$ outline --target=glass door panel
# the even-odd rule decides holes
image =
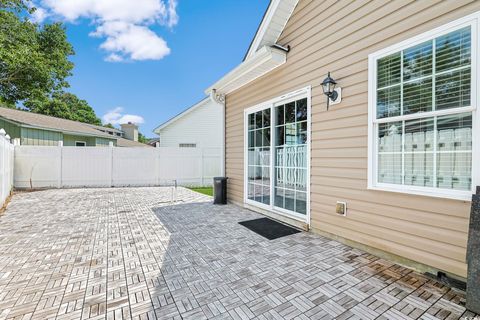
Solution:
[[[275,128],[274,154],[275,158],[274,163],[274,206],[283,209],[301,214],[306,216],[307,186],[307,104],[307,99],[305,98],[296,101],[274,107],[275,119],[276,119]]]
[[[271,128],[270,109],[266,109],[248,115],[248,174],[248,184],[247,189],[248,195],[248,199],[263,204],[270,205],[270,173],[271,161],[270,157],[271,135]]]

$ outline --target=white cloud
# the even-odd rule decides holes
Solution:
[[[177,0],[171,0],[169,1],[168,12],[168,17],[166,25],[170,27],[172,27],[178,24],[179,18],[176,8],[178,3],[177,4]]]
[[[105,61],[112,62],[119,62],[123,61],[122,55],[121,57],[120,55],[113,53],[109,54],[105,59]]]
[[[138,115],[126,114],[123,113],[124,109],[122,107],[118,107],[116,108],[111,110],[106,113],[102,118],[104,124],[108,124],[117,125],[126,123],[131,122],[136,124],[140,124],[144,123],[144,118]]]
[[[31,16],[31,20],[36,23],[41,23],[49,16],[48,11],[42,8],[36,8],[32,15]]]
[[[106,22],[90,35],[98,37],[106,37],[106,41],[101,44],[101,48],[108,52],[113,52],[107,58],[108,61],[122,61],[126,55],[133,60],[157,60],[162,58],[170,53],[170,49],[165,41],[157,36],[155,33],[146,27],[123,22],[114,21],[116,22]]]
[[[89,19],[97,29],[90,35],[106,39],[99,47],[107,52],[106,61],[117,62],[127,60],[156,60],[161,59],[170,53],[168,46],[164,39],[151,30],[150,26],[161,25],[171,28],[178,24],[177,0],[53,0],[39,0],[39,11],[38,16],[31,19],[44,19],[48,16],[74,22],[79,19]]]

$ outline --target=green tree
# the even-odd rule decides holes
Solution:
[[[0,0],[0,103],[5,106],[14,108],[21,104],[25,109],[33,112],[96,125],[102,125],[100,121],[93,110],[85,100],[80,100],[75,94],[63,92],[69,85],[66,79],[72,75],[73,64],[69,59],[74,53],[73,47],[68,41],[64,26],[60,23],[55,23],[39,25],[30,21],[28,17],[36,10],[27,2],[30,0]]]
[[[31,100],[25,103],[25,107],[32,112],[80,122],[97,125],[102,125],[101,121],[96,115],[94,111],[88,103],[87,101],[80,99],[74,94],[65,92],[55,92],[51,98],[47,99]]]
[[[34,9],[28,9],[27,2],[22,0],[0,0],[0,102],[9,107],[14,107],[21,103],[27,102],[31,100],[39,100],[51,98],[55,92],[61,91],[69,85],[66,79],[70,75],[74,65],[68,58],[74,54],[72,45],[68,42],[64,26],[60,23],[55,23],[39,25],[28,20],[29,13],[33,13]]]
[[[107,128],[113,129],[117,129],[110,123],[105,124],[103,126]]]
[[[142,133],[139,132],[138,135],[138,142],[146,144],[146,142],[147,144],[149,139],[145,137]]]

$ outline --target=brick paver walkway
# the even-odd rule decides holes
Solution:
[[[53,190],[15,195],[8,209],[0,218],[0,319],[203,319],[412,319],[456,319],[462,316],[473,316],[463,308],[463,295],[410,270],[344,245],[313,234],[301,233],[270,241],[238,225],[238,221],[254,218],[260,215],[234,206],[212,206],[210,198],[179,187],[176,205],[171,205],[171,188],[133,188],[129,189],[97,189]]]

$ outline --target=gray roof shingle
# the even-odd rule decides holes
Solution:
[[[85,123],[48,116],[21,110],[0,107],[0,117],[20,124],[42,129],[66,133],[92,136],[117,140],[117,146],[128,147],[148,147],[148,145],[118,137],[100,131],[94,128],[97,127]]]

